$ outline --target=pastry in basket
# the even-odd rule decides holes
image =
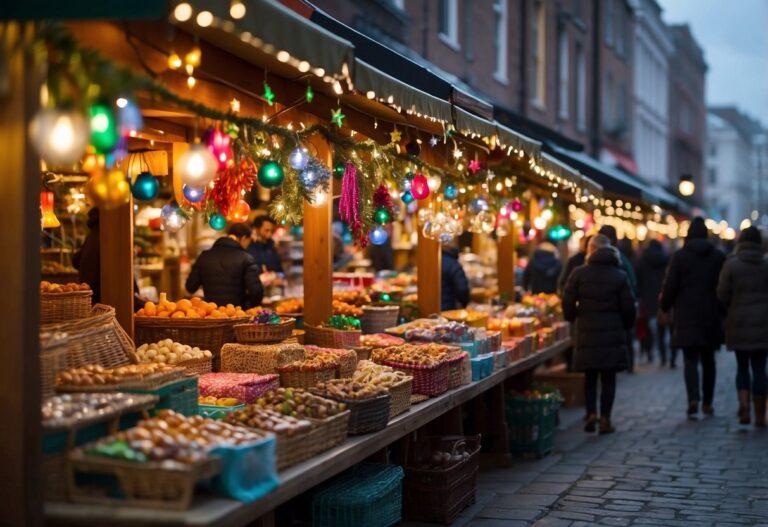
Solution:
[[[52,283],[47,281],[40,281],[40,293],[65,293],[81,291],[91,291],[90,286],[86,283],[76,283],[72,282],[65,284]]]
[[[393,346],[398,346],[403,344],[406,342],[401,338],[383,333],[374,333],[376,334],[362,335],[360,340],[361,346],[364,346],[374,348],[379,348]]]
[[[354,382],[383,387],[388,389],[413,378],[403,372],[395,370],[389,366],[381,365],[365,360],[359,362],[357,369],[352,377],[352,381]]]

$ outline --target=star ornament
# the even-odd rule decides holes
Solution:
[[[401,138],[401,131],[396,128],[394,128],[394,130],[389,134],[391,139],[391,143],[396,143],[400,142]]]
[[[431,147],[436,147],[439,141],[439,140],[437,137],[433,136],[429,139],[429,143]]]
[[[265,82],[264,83],[264,90],[263,97],[267,102],[271,107],[274,103],[275,98],[275,94],[269,85]]]
[[[331,111],[331,122],[337,125],[340,129],[343,125],[343,121],[345,116],[342,112],[341,107]]]
[[[481,165],[479,161],[475,159],[476,160],[471,160],[468,165],[468,169],[474,174],[476,174],[481,169]]]

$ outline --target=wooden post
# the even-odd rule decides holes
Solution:
[[[101,303],[115,307],[117,320],[126,332],[133,338],[134,292],[133,249],[133,206],[132,202],[112,210],[100,210],[100,245]]]
[[[332,281],[333,265],[332,209],[333,201],[331,194],[326,204],[318,207],[304,204],[304,314],[305,324],[318,325],[327,320],[332,314]],[[332,153],[328,144],[320,138],[316,138],[311,141],[317,152],[317,158],[328,166],[332,168]]]
[[[4,474],[0,481],[0,525],[37,527],[42,524],[41,434],[40,421],[39,303],[40,259],[39,247],[40,231],[39,193],[40,189],[40,161],[28,143],[27,125],[39,107],[40,72],[33,70],[32,59],[24,54],[34,27],[30,24],[7,22],[0,24],[0,52],[4,57],[3,76],[9,84],[4,89],[0,87],[0,161],[4,169],[0,181],[0,244],[5,252],[3,260],[3,321],[0,325],[0,338],[3,344],[0,348],[0,398],[3,402],[3,418],[6,424],[0,437],[0,465]]]
[[[515,294],[515,277],[516,257],[515,248],[516,226],[512,223],[509,234],[497,240],[497,270],[499,293],[500,295],[508,297],[510,301],[514,300]]]
[[[424,238],[422,231],[423,226],[418,222],[417,269],[417,283],[418,305],[420,316],[425,317],[441,312],[441,246],[437,241]],[[419,208],[428,208],[432,198],[419,202]]]

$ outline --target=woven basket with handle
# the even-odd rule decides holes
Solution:
[[[77,319],[89,316],[91,311],[92,295],[92,291],[89,290],[85,291],[77,291],[58,293],[50,293],[40,292],[41,324],[47,324],[60,322],[68,320]]]

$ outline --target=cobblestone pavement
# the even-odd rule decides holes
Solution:
[[[514,467],[480,472],[476,504],[465,511],[452,527],[578,527],[590,525],[727,526],[768,525],[768,432],[739,426],[735,417],[737,406],[734,384],[735,358],[731,353],[718,353],[718,378],[714,416],[689,422],[685,416],[686,403],[681,369],[669,370],[651,366],[639,366],[637,375],[620,375],[614,419],[617,433],[609,436],[587,435],[581,430],[583,410],[563,410],[554,453],[541,460],[515,463]]]

